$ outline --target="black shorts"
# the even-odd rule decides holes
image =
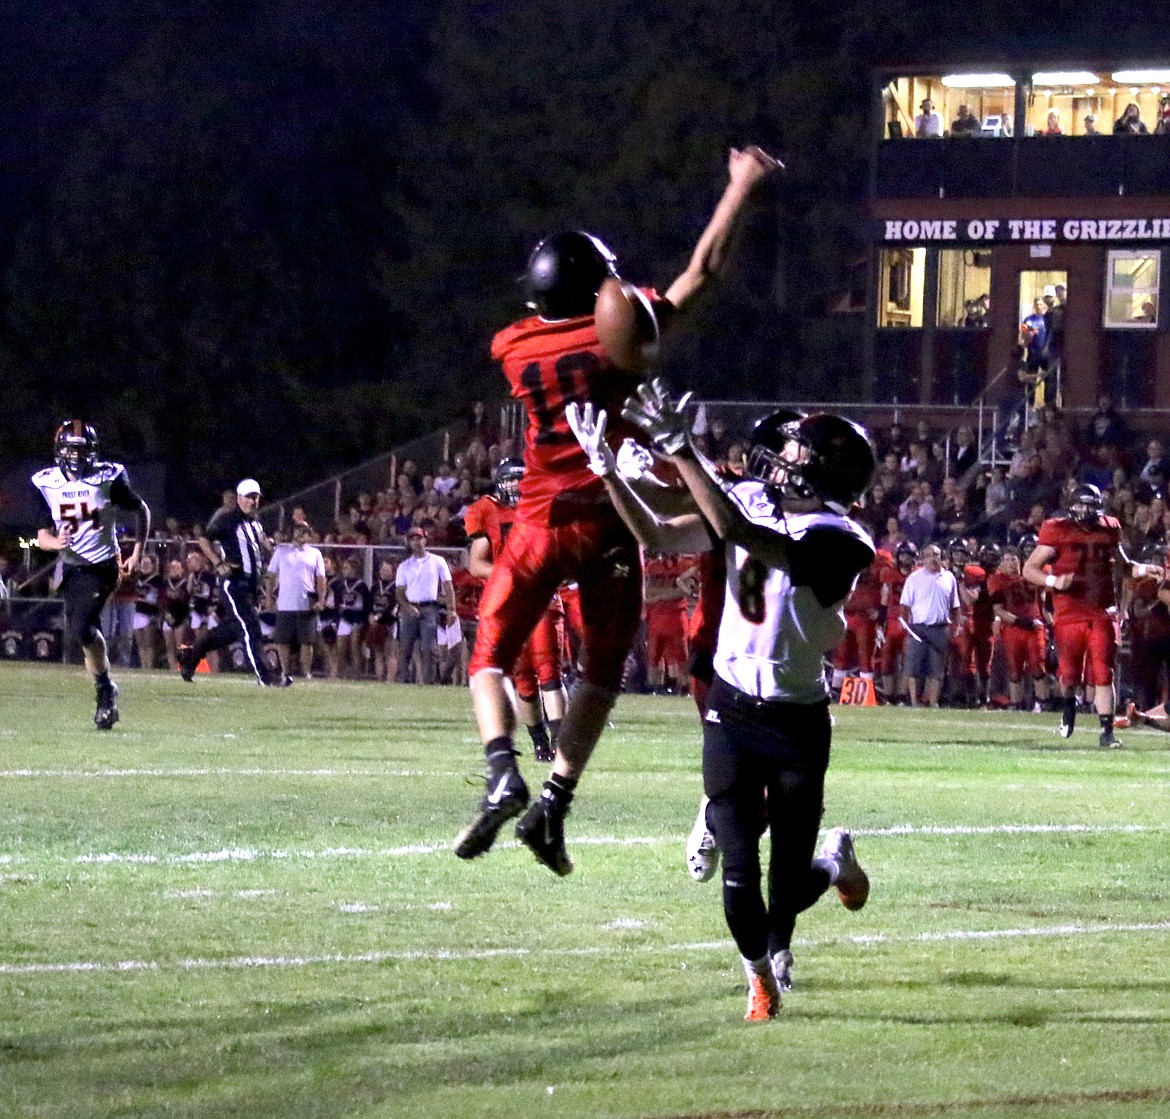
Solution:
[[[744,786],[758,790],[775,771],[791,769],[823,774],[828,768],[831,736],[831,720],[828,701],[809,704],[754,700],[717,676],[708,697],[708,707],[712,714],[705,722],[703,767],[705,791],[712,799]]]
[[[71,638],[85,645],[92,644],[100,630],[100,616],[103,608],[118,583],[119,571],[116,561],[111,560],[97,564],[66,565],[61,590],[65,605],[67,633]]]
[[[278,611],[271,639],[277,644],[288,645],[296,643],[302,646],[314,646],[317,640],[317,614],[313,611]]]

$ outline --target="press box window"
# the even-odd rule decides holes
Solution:
[[[1108,255],[1104,323],[1108,328],[1125,328],[1148,329],[1157,327],[1159,306],[1160,254],[1156,251],[1110,251]]]
[[[988,326],[985,316],[985,308],[990,292],[991,270],[991,250],[940,250],[939,255],[937,326],[944,327]]]
[[[926,250],[922,248],[888,248],[881,250],[878,298],[878,327],[923,327],[923,297],[925,277]]]

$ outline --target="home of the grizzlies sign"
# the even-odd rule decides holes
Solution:
[[[890,244],[1020,242],[1151,241],[1170,240],[1170,217],[1148,217],[1144,218],[1038,218],[886,219],[878,222],[878,241]]]

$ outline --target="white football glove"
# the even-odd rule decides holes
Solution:
[[[578,442],[587,455],[589,467],[599,478],[616,472],[616,461],[613,453],[605,439],[605,431],[607,420],[607,413],[603,408],[595,414],[592,403],[587,403],[580,410],[575,402],[569,402],[565,409],[566,418]]]
[[[650,474],[654,464],[653,455],[648,449],[634,440],[626,438],[619,448],[616,457],[616,468],[621,477],[629,481],[637,481]]]
[[[643,430],[659,450],[668,455],[678,454],[688,443],[688,427],[685,410],[693,394],[688,392],[676,401],[672,397],[668,387],[660,377],[648,383],[644,383],[638,387],[638,397],[628,397],[622,411],[623,417]]]

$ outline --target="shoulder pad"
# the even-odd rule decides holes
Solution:
[[[56,465],[44,468],[32,475],[30,480],[33,485],[38,487],[43,486],[51,486],[65,481],[64,475]]]

